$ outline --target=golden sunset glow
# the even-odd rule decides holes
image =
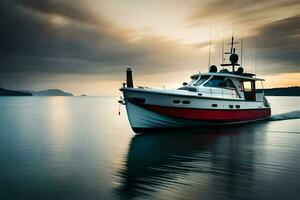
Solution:
[[[19,89],[30,89],[39,90],[53,88],[58,88],[70,91],[77,95],[83,94],[94,95],[116,95],[124,79],[124,72],[125,66],[131,66],[134,72],[134,79],[138,85],[177,87],[183,81],[188,81],[191,74],[207,71],[209,44],[211,39],[211,64],[219,65],[221,61],[222,42],[225,41],[225,52],[230,38],[234,34],[237,41],[243,41],[243,63],[245,70],[252,73],[255,65],[257,76],[267,79],[265,87],[293,86],[300,85],[299,49],[298,45],[300,41],[299,31],[300,11],[300,3],[296,1],[274,1],[268,0],[248,2],[239,1],[229,2],[221,0],[208,1],[188,0],[161,1],[115,0],[93,0],[57,1],[49,0],[41,2],[37,1],[27,0],[23,1],[6,1],[1,8],[1,19],[5,19],[1,28],[2,34],[0,84],[4,87]],[[240,43],[236,47],[239,54],[241,48]],[[6,10],[17,10],[13,13]]]

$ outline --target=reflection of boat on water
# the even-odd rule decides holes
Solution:
[[[123,169],[117,175],[120,179],[121,186],[116,190],[118,196],[124,196],[127,198],[141,197],[148,194],[161,189],[180,185],[184,182],[182,177],[186,176],[195,175],[195,180],[191,177],[187,178],[189,183],[195,181],[190,187],[197,186],[197,181],[203,181],[198,176],[208,176],[210,180],[218,173],[229,181],[234,182],[229,184],[237,184],[239,176],[233,177],[232,174],[235,171],[245,171],[250,174],[252,170],[252,165],[248,166],[244,166],[239,163],[243,158],[250,162],[253,158],[251,153],[244,154],[238,149],[242,143],[239,139],[239,133],[244,129],[240,127],[232,127],[213,130],[205,130],[205,129],[189,131],[158,134],[147,134],[135,136],[132,140],[130,146],[127,156],[125,160]],[[253,131],[253,126],[247,125],[247,131]],[[223,168],[228,170],[228,172],[220,170]],[[248,134],[248,137],[253,137],[253,134]],[[247,142],[252,140],[247,138]],[[198,134],[200,130],[202,134]]]
[[[191,75],[191,83],[184,83],[183,87],[176,89],[152,89],[145,87],[133,87],[132,72],[130,68],[127,69],[127,83],[120,89],[123,93],[123,97],[119,102],[126,105],[129,122],[133,130],[138,133],[149,130],[167,128],[185,128],[205,126],[211,126],[242,123],[262,120],[270,117],[271,111],[269,104],[262,91],[256,89],[257,81],[264,81],[263,79],[257,78],[255,74],[248,73],[244,73],[244,69],[240,67],[236,70],[235,67],[240,66],[237,59],[239,59],[234,47],[234,39],[232,36],[230,56],[230,64],[221,64],[223,69],[219,71],[215,65],[210,66],[209,73],[202,73]],[[224,68],[228,66],[232,66],[232,72]]]

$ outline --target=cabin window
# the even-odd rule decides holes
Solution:
[[[229,108],[233,108],[233,105],[229,105]]]
[[[214,77],[208,81],[208,82],[204,84],[204,86],[209,87],[223,87],[225,86],[225,82],[223,81],[225,81],[225,77],[221,77],[218,76]]]
[[[190,104],[190,101],[186,100],[184,100],[183,99],[182,104]]]
[[[178,100],[173,100],[174,105],[175,104],[178,104],[182,101]]]
[[[231,79],[226,79],[225,82],[225,87],[228,88],[235,89],[235,87]]]
[[[233,84],[232,80],[225,77],[221,77],[215,76],[217,77],[214,77],[206,83],[205,84],[204,86],[209,87],[226,88],[231,89],[235,89],[235,85]]]
[[[212,107],[217,107],[219,105],[216,104],[212,104]]]
[[[195,86],[199,86],[203,84],[203,83],[209,79],[209,76],[201,76],[200,79],[197,80],[194,84]]]
[[[251,91],[252,90],[251,87],[251,82],[245,82],[243,83],[244,89],[244,91]]]
[[[256,101],[256,85],[254,80],[250,80],[252,81],[244,81],[243,84],[244,91],[242,92],[244,92],[244,96],[246,101]]]

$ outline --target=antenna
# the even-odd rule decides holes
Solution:
[[[243,65],[242,66],[243,56],[243,37],[241,40],[241,61],[240,62],[242,67]]]
[[[234,74],[235,70],[235,66],[240,66],[240,64],[238,64],[238,59],[239,59],[237,54],[236,53],[236,48],[234,48],[234,45],[240,42],[235,42],[234,40],[234,36],[232,36],[231,41],[229,44],[231,45],[231,49],[230,52],[225,52],[225,54],[230,54],[230,55],[229,59],[231,63],[229,64],[221,64],[221,66],[232,66],[232,71]]]
[[[210,37],[209,50],[209,54],[208,65],[208,69],[210,66],[211,52],[211,48],[212,36],[212,24],[210,27]]]
[[[254,52],[254,73],[256,76],[256,39],[255,37],[255,41]]]
[[[233,54],[234,52],[233,53],[234,49],[234,36],[232,36],[230,46],[231,44],[231,49],[230,54]]]
[[[223,26],[222,37],[222,60],[221,64],[224,64],[224,28]],[[222,66],[222,69],[224,69],[224,66]]]

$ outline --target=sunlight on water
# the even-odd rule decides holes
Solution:
[[[48,98],[48,104],[47,109],[49,117],[49,120],[48,129],[51,130],[51,134],[54,150],[59,148],[63,148],[68,137],[70,136],[66,135],[70,132],[66,131],[70,128],[71,124],[71,114],[69,108],[69,104],[68,102],[70,99],[62,97],[50,97],[52,98]]]
[[[242,199],[263,199],[286,199],[287,195],[292,199],[299,199],[297,186],[300,185],[300,160],[298,159],[300,152],[299,97],[269,97],[272,107],[272,118],[268,121],[235,126],[157,133],[135,136],[130,128],[124,107],[119,117],[118,110],[117,97],[12,97],[0,98],[0,168],[0,199]]]

